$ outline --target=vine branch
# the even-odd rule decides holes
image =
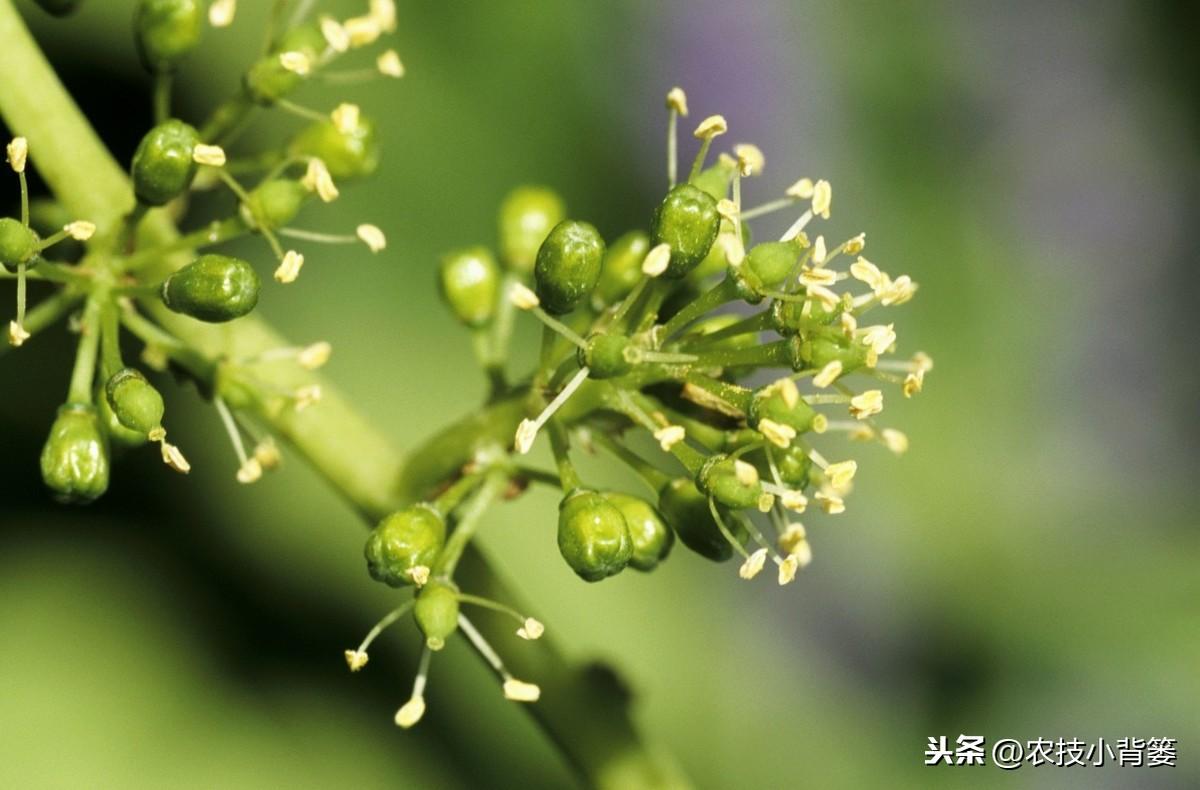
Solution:
[[[315,373],[280,366],[270,372],[270,386],[288,390],[319,383],[324,394],[319,408],[274,412],[262,408],[259,416],[313,465],[368,523],[425,495],[470,458],[475,446],[486,441],[508,442],[521,415],[520,398],[509,398],[452,426],[406,459],[350,404]],[[0,0],[0,113],[13,131],[30,139],[34,162],[57,199],[73,214],[96,223],[102,238],[114,238],[134,204],[131,184],[64,87],[29,32],[11,0]],[[672,762],[645,746],[629,717],[626,696],[618,679],[606,669],[570,664],[552,644],[544,643],[509,662],[519,675],[537,680],[543,689],[542,702],[527,707],[587,784],[604,788],[672,787],[687,786]],[[253,316],[217,328],[175,314],[147,299],[141,305],[177,337],[210,359],[250,356],[289,344],[265,322]],[[473,590],[490,598],[514,599],[480,553],[471,549],[463,557],[460,574]],[[139,228],[141,243],[164,245],[178,238],[176,229],[162,210],[151,211]],[[508,638],[506,622],[481,629],[497,640]],[[165,272],[189,261],[183,252],[158,264]]]

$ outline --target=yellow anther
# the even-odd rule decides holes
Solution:
[[[697,127],[693,134],[697,139],[712,139],[727,132],[727,123],[723,116],[719,115],[713,115],[704,119]]]
[[[686,117],[688,113],[687,97],[683,89],[679,87],[674,87],[667,93],[666,100],[666,106],[676,112],[681,116]]]

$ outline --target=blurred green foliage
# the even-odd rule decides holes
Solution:
[[[694,115],[725,111],[735,136],[763,143],[769,168],[749,193],[764,198],[804,174],[834,182],[833,226],[846,234],[867,230],[869,258],[922,283],[917,300],[897,314],[901,351],[927,350],[938,364],[916,402],[890,401],[885,415],[912,437],[913,451],[899,461],[867,447],[848,514],[808,524],[817,560],[790,588],[750,583],[681,551],[654,573],[583,585],[556,554],[554,496],[534,491],[484,527],[482,542],[574,655],[610,658],[633,684],[643,726],[704,787],[924,787],[961,784],[962,771],[921,767],[927,736],[967,733],[1019,738],[1166,736],[1197,743],[1200,643],[1194,437],[1166,432],[1138,448],[1121,439],[1124,413],[1100,409],[1126,386],[1117,354],[1106,378],[1087,378],[1099,321],[1124,320],[1149,355],[1168,330],[1158,313],[1105,315],[1094,296],[1129,276],[1127,260],[1088,260],[1087,278],[1029,229],[1021,175],[1079,167],[1023,147],[1010,112],[1056,74],[1056,58],[998,68],[983,41],[1005,25],[1004,13],[942,3],[746,4],[740,15],[714,3],[448,3],[403,1],[397,44],[409,75],[338,92],[379,118],[385,151],[379,175],[310,220],[336,232],[368,220],[387,230],[391,245],[378,259],[315,249],[297,285],[263,290],[262,310],[297,341],[332,341],[331,375],[401,447],[472,407],[484,390],[465,336],[437,301],[434,278],[441,252],[494,240],[495,205],[514,183],[543,182],[563,192],[573,215],[594,222],[608,239],[647,222],[662,187],[662,93],[676,82],[689,88]],[[0,634],[0,783],[15,786],[564,786],[570,778],[549,747],[470,654],[454,643],[433,663],[427,720],[407,734],[390,724],[416,663],[415,632],[387,639],[360,676],[346,674],[341,658],[395,595],[369,579],[361,559],[363,525],[298,461],[251,489],[235,485],[232,451],[211,439],[217,418],[191,391],[166,384],[168,426],[195,466],[187,480],[166,474],[146,452],[117,463],[111,497],[89,510],[60,510],[37,488],[36,455],[67,375],[33,359],[67,354],[64,335],[0,359]],[[129,1],[92,3],[68,22],[29,16],[82,102],[125,160],[150,118],[149,92],[129,36]],[[213,32],[178,80],[184,116],[196,120],[234,85],[267,5],[245,3],[232,30]],[[1194,402],[1158,380],[1164,395],[1126,400],[1165,424],[1193,419]],[[1200,782],[1197,763],[1183,755],[1179,769],[1125,769],[1116,783],[1168,787]],[[1153,41],[1095,41],[1141,69]],[[1014,773],[973,768],[972,786],[1026,784],[1030,768]],[[296,125],[280,116],[261,116],[250,134],[283,139]],[[1043,767],[1035,776],[1057,787],[1101,779]],[[1148,143],[1139,135],[1114,141],[1111,156],[1136,158]],[[1092,35],[1127,19],[1114,4]],[[1169,137],[1194,175],[1196,151]],[[313,88],[306,100],[333,105],[332,95]],[[265,262],[265,251],[249,243],[239,253]],[[322,4],[347,15],[358,2]]]

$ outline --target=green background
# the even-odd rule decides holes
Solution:
[[[1196,25],[1185,3],[1116,3],[468,2],[402,1],[396,45],[409,71],[402,81],[304,92],[314,107],[356,100],[381,121],[385,157],[379,176],[304,217],[304,226],[340,232],[368,220],[388,231],[386,254],[314,247],[296,285],[266,288],[260,310],[298,341],[332,341],[331,378],[402,448],[472,408],[484,390],[466,339],[436,301],[432,273],[442,250],[494,240],[494,206],[514,183],[549,183],[608,237],[646,223],[665,179],[663,93],[675,83],[687,88],[694,118],[725,113],[733,141],[757,141],[767,154],[767,174],[747,187],[750,204],[775,195],[802,174],[833,181],[833,238],[867,230],[869,258],[922,284],[917,299],[896,314],[902,354],[925,349],[938,365],[918,399],[890,398],[885,416],[913,440],[906,458],[858,446],[859,484],[845,516],[807,519],[816,560],[790,587],[748,582],[681,550],[659,571],[584,586],[559,559],[553,537],[555,496],[540,490],[490,516],[481,541],[573,656],[610,659],[632,684],[641,725],[702,787],[1193,786],[1200,781],[1200,593],[1196,513],[1197,385],[1192,347],[1197,156],[1196,65],[1178,36]],[[541,787],[571,783],[559,758],[460,643],[433,662],[426,721],[409,733],[390,724],[415,671],[416,631],[403,627],[382,640],[362,674],[348,675],[341,655],[395,599],[362,572],[362,525],[297,458],[253,488],[235,485],[233,452],[217,437],[218,418],[190,389],[167,384],[169,428],[195,467],[188,479],[166,473],[150,451],[121,460],[108,498],[86,510],[56,508],[39,488],[36,455],[69,375],[69,338],[60,330],[0,360],[0,778],[5,786]],[[83,106],[126,160],[149,121],[149,92],[129,39],[130,2],[93,2],[68,22],[28,16]],[[923,768],[928,735],[1022,738],[1179,738],[1178,769]],[[211,32],[178,81],[181,114],[196,120],[231,90],[259,41],[266,3],[244,2],[232,30]],[[297,126],[290,117],[262,115],[243,145],[265,147]],[[517,344],[526,360],[536,333],[523,326]],[[791,221],[780,215],[758,225],[765,237]],[[359,11],[359,3],[322,3],[341,16]],[[265,247],[241,248],[267,266]]]

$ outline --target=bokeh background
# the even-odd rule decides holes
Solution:
[[[332,341],[331,376],[400,447],[471,408],[483,390],[464,335],[440,309],[432,283],[437,254],[453,246],[494,241],[494,208],[509,186],[530,180],[552,185],[609,237],[646,222],[663,185],[664,91],[676,83],[687,88],[694,117],[722,111],[736,140],[759,142],[769,162],[749,201],[775,195],[802,174],[833,181],[833,237],[867,231],[870,259],[921,282],[920,296],[898,316],[902,354],[923,348],[937,361],[923,396],[887,409],[913,441],[906,458],[861,449],[859,485],[846,516],[807,519],[817,559],[792,587],[746,582],[681,550],[657,573],[582,585],[556,556],[552,494],[537,492],[495,514],[481,540],[573,655],[613,660],[635,689],[639,723],[702,787],[1193,787],[1200,783],[1200,541],[1197,534],[1197,370],[1193,351],[1198,112],[1195,5],[1181,2],[725,2],[717,0],[451,3],[403,0],[396,44],[410,72],[402,81],[309,93],[310,103],[357,100],[381,119],[386,155],[380,174],[308,220],[335,231],[365,220],[384,226],[392,244],[381,258],[315,250],[297,286],[267,290],[261,310],[295,339]],[[195,467],[187,480],[164,472],[151,452],[124,458],[106,499],[87,509],[59,509],[39,487],[36,456],[69,374],[69,338],[61,330],[0,359],[0,784],[8,786],[359,787],[569,787],[570,774],[527,717],[501,698],[491,675],[458,644],[434,662],[427,720],[407,734],[390,724],[415,669],[416,632],[403,628],[383,640],[366,672],[350,677],[340,656],[394,599],[362,572],[362,525],[298,459],[254,488],[235,486],[233,452],[215,438],[218,418],[190,390],[168,387],[170,427]],[[149,123],[148,85],[130,46],[128,0],[92,1],[71,21],[53,21],[25,6],[36,33],[122,160]],[[1024,738],[1177,737],[1177,769],[923,768],[928,735]],[[236,26],[210,36],[180,78],[182,112],[195,119],[231,90],[257,43],[267,2],[244,2]],[[288,134],[292,120],[263,116],[248,139],[259,145]],[[334,14],[358,13],[360,2],[322,2]],[[764,235],[791,218],[762,222]]]

